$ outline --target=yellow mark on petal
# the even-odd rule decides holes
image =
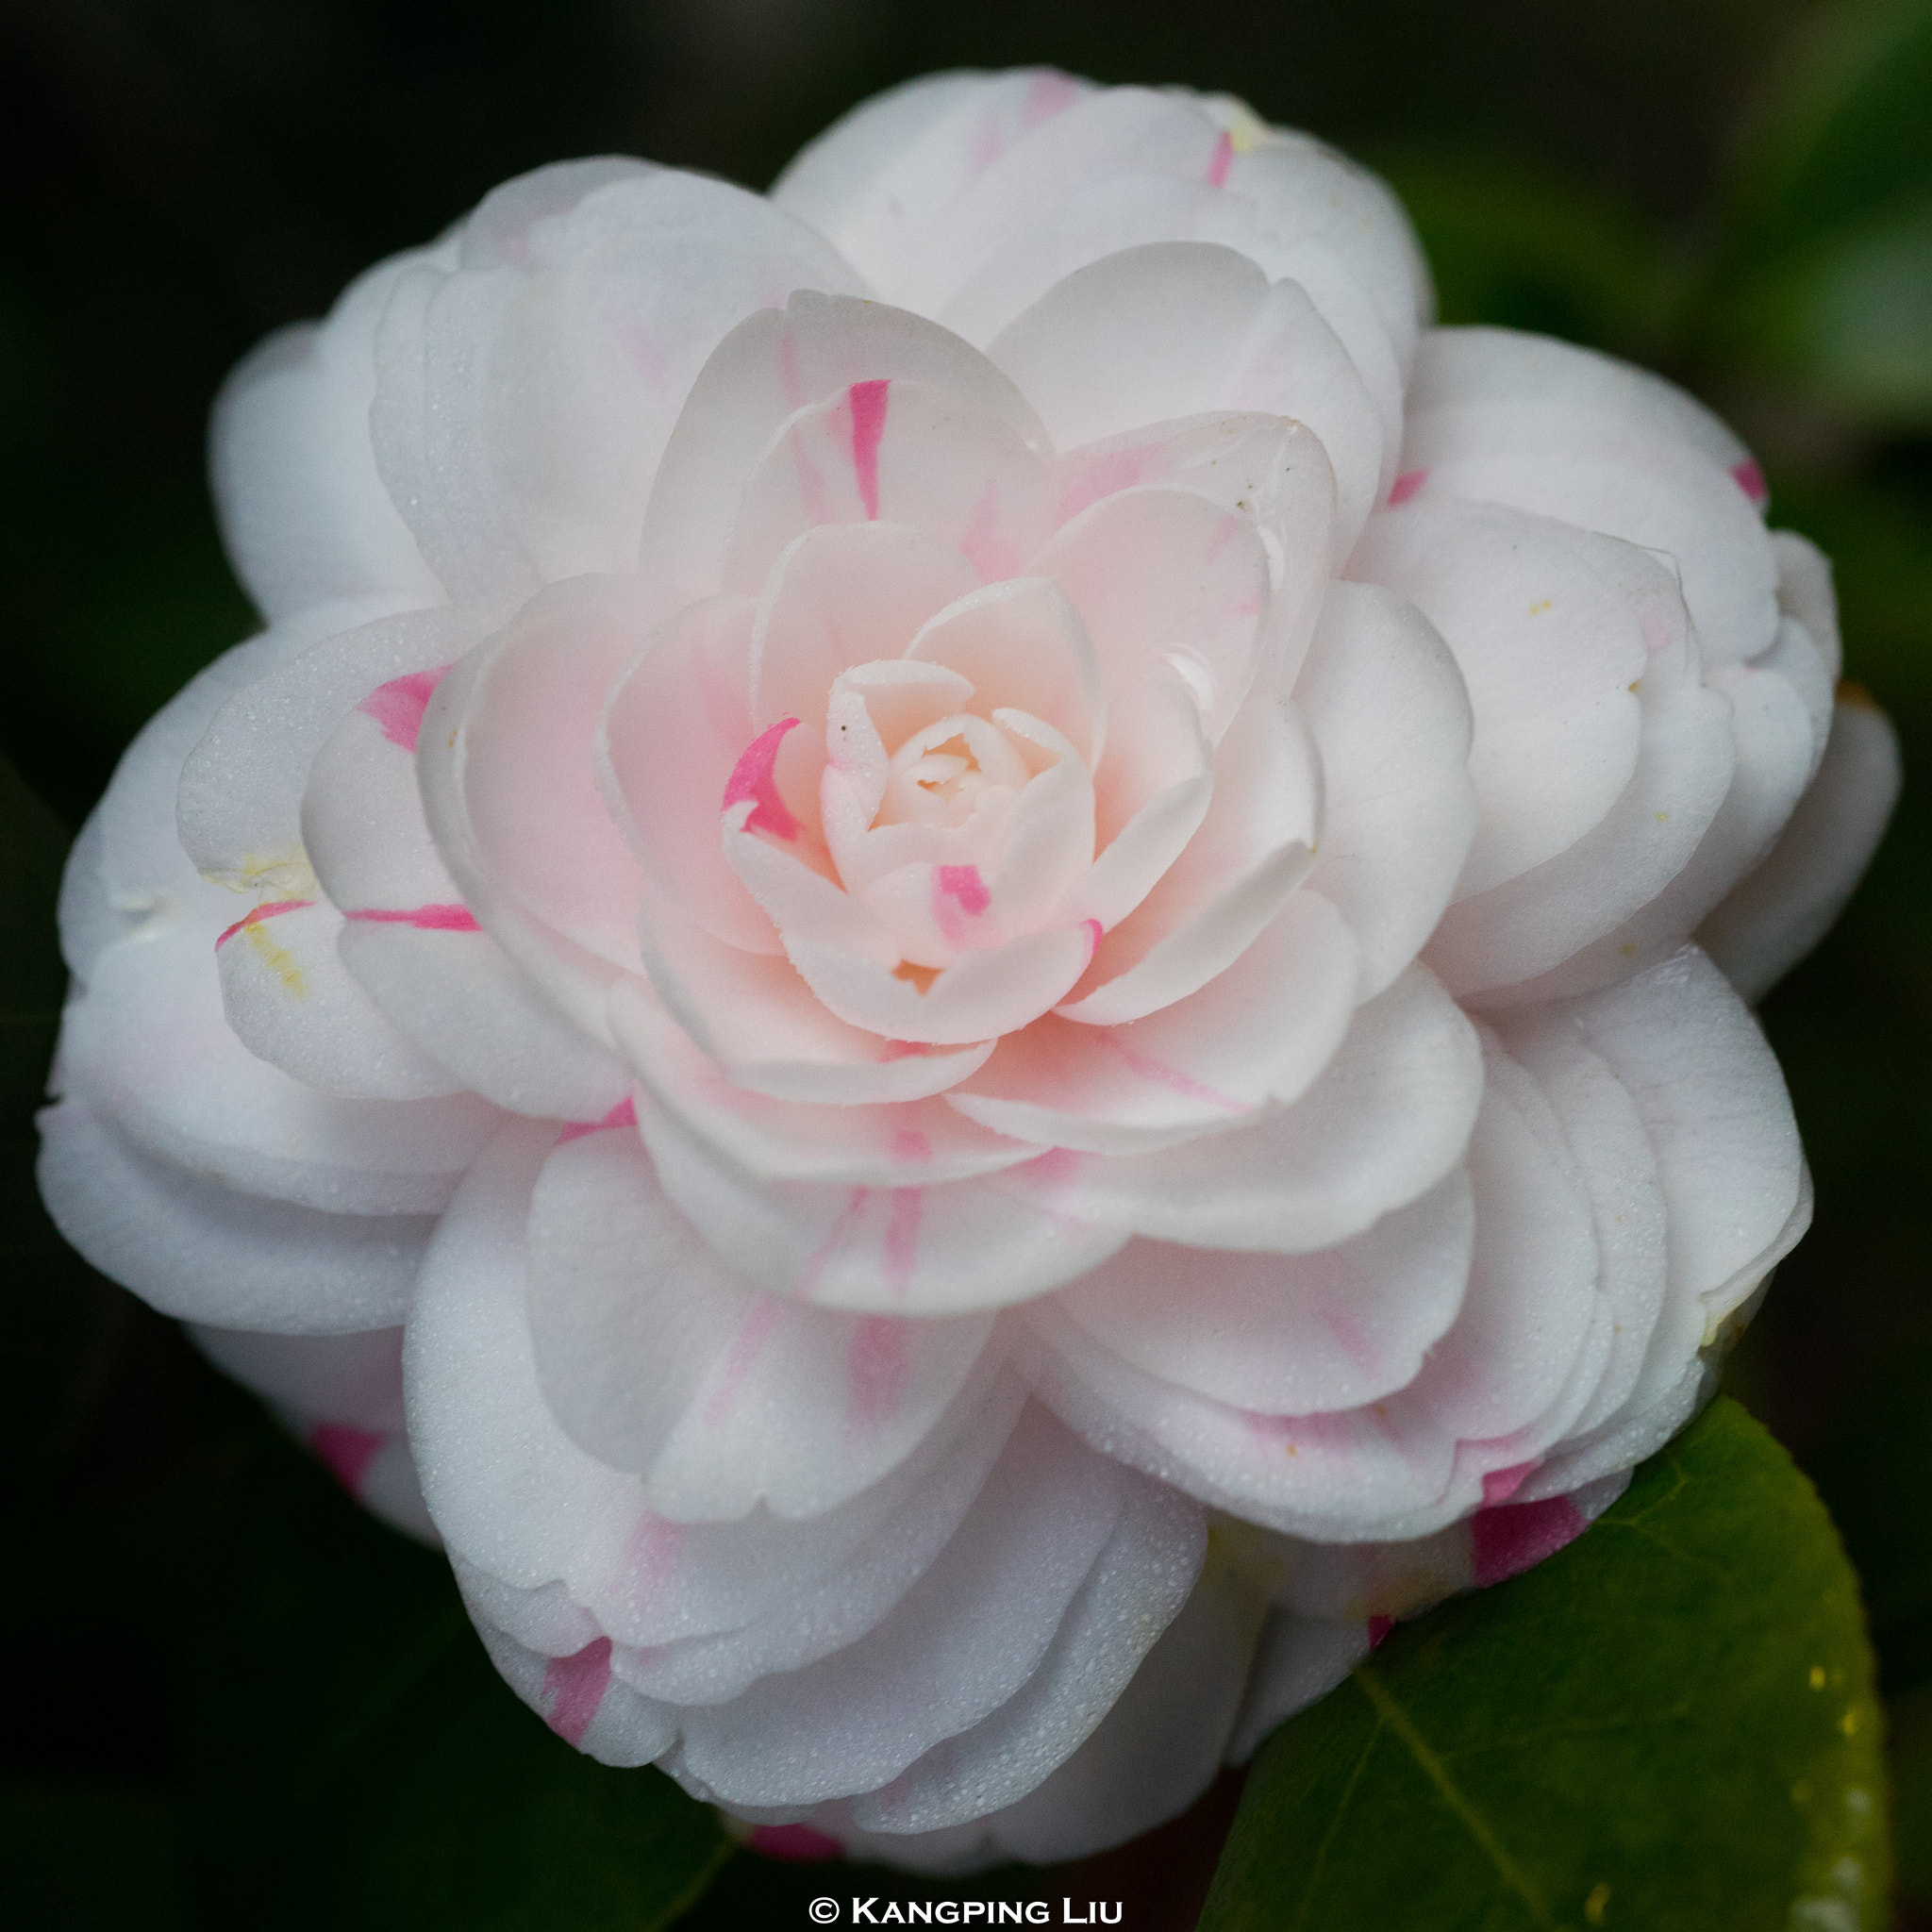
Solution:
[[[1856,1735],[1860,1724],[1860,1714],[1857,1707],[1851,1707],[1845,1711],[1839,1722],[1839,1727],[1842,1735],[1848,1739]]]
[[[1630,692],[1634,694],[1640,691],[1642,680],[1640,676],[1639,678],[1631,682],[1627,688]]]
[[[1584,1903],[1584,1917],[1591,1926],[1599,1926],[1604,1924],[1607,1904],[1612,1891],[1608,1881],[1601,1881],[1593,1889]]]
[[[299,846],[268,853],[248,852],[235,866],[204,868],[199,874],[208,882],[237,892],[264,893],[271,898],[313,898],[316,894],[316,879],[304,850]]]
[[[1544,613],[1553,608],[1554,599],[1546,598],[1529,607],[1528,614],[1533,616]]]
[[[1234,95],[1220,94],[1212,97],[1208,105],[1228,136],[1231,147],[1238,156],[1273,140],[1272,130],[1267,123],[1244,101]]]
[[[1824,1665],[1815,1665],[1810,1668],[1808,1674],[1809,1688],[1815,1691],[1823,1690],[1826,1687],[1827,1677]]]
[[[284,947],[276,943],[266,924],[261,922],[242,925],[241,936],[245,937],[255,954],[293,997],[306,999],[307,990],[304,975],[291,953]]]
[[[1668,810],[1656,812],[1655,817],[1657,823],[1667,823],[1671,815]]]
[[[892,970],[892,976],[910,984],[923,995],[927,991],[938,975],[940,969],[917,964],[908,960],[904,960]]]
[[[1625,942],[1619,947],[1620,958],[1637,958],[1638,950],[1637,946],[1631,943]]]

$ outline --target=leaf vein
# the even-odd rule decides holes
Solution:
[[[1486,1821],[1460,1790],[1441,1759],[1426,1742],[1404,1710],[1367,1664],[1357,1667],[1356,1677],[1382,1719],[1405,1743],[1421,1769],[1492,1865],[1499,1876],[1523,1903],[1537,1926],[1554,1932],[1554,1924],[1539,1890],[1511,1859]]]

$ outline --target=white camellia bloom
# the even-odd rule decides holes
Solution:
[[[1807,1224],[1808,1185],[1779,1073],[1745,1006],[1824,928],[1872,850],[1896,784],[1890,735],[1870,706],[1841,699],[1829,573],[1803,538],[1766,532],[1759,473],[1723,425],[1663,381],[1551,340],[1429,325],[1428,279],[1401,210],[1374,178],[1226,99],[1091,86],[1039,72],[924,80],[864,106],[804,153],[769,197],[625,159],[558,165],[508,185],[433,247],[388,261],[238,370],[216,412],[214,477],[231,553],[269,627],[200,675],[138,739],[75,851],[62,914],[74,978],[42,1175],[61,1228],[286,1411],[372,1507],[441,1541],[503,1674],[566,1738],[611,1764],[656,1763],[731,1813],[917,1866],[1082,1854],[1158,1823],[1351,1666],[1391,1618],[1520,1568],[1571,1538],[1707,1394],[1720,1340]]]

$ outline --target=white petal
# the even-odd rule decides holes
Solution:
[[[663,1194],[636,1135],[613,1129],[559,1144],[540,1174],[531,1207],[529,1314],[539,1380],[559,1423],[603,1463],[645,1474],[649,1506],[672,1520],[734,1520],[761,1504],[783,1517],[819,1516],[876,1481],[917,1447],[962,1389],[991,1332],[989,1315],[936,1323],[843,1315],[759,1293],[730,1273]]]
[[[783,310],[764,309],[742,323],[719,344],[696,380],[659,465],[643,533],[639,569],[678,604],[719,591],[725,546],[738,513],[740,492],[777,432],[797,410],[865,382],[906,379],[950,391],[964,408],[997,418],[1034,449],[1045,440],[1031,408],[992,365],[958,337],[906,310],[835,293],[798,292]]]
[[[427,1217],[339,1214],[238,1191],[202,1174],[191,1173],[139,1148],[84,1101],[70,1094],[41,1116],[40,1187],[58,1228],[92,1264],[168,1314],[222,1324],[294,1334],[348,1333],[399,1321],[435,1223]]]
[[[1095,1227],[1075,1215],[1012,1197],[986,1177],[923,1187],[841,1187],[757,1180],[655,1104],[640,1105],[640,1122],[666,1192],[730,1267],[761,1288],[858,1312],[941,1316],[1002,1306],[1044,1292],[1093,1266],[1121,1245],[1125,1234]]]
[[[1052,1298],[1050,1305],[1122,1358],[1147,1373],[1241,1408],[1277,1415],[1302,1415],[1354,1407],[1407,1387],[1460,1310],[1469,1275],[1474,1225],[1469,1181],[1458,1170],[1411,1206],[1391,1213],[1356,1239],[1310,1255],[1233,1254],[1139,1241]]]
[[[982,1185],[1025,1191],[1044,1208],[1091,1223],[1197,1246],[1301,1254],[1325,1248],[1362,1231],[1383,1213],[1416,1199],[1441,1179],[1462,1154],[1482,1091],[1481,1072],[1472,1027],[1425,970],[1417,966],[1358,1012],[1339,1053],[1305,1095],[1291,1107],[1272,1109],[1257,1121],[1154,1155],[1102,1158],[1061,1152],[1008,1172]]]
[[[1475,808],[1467,764],[1472,724],[1467,693],[1447,647],[1411,605],[1383,591],[1337,585],[1294,693],[1320,752],[1324,790],[1321,841],[1309,886],[1336,903],[1363,947],[1363,996],[1372,996],[1392,984],[1434,928],[1455,885],[1474,828]]]
[[[1840,697],[1819,774],[1765,859],[1705,919],[1697,937],[1745,996],[1755,1001],[1812,948],[1837,917],[1875,850],[1896,799],[1900,781],[1897,738],[1886,717],[1859,694]]]
[[[1237,1124],[1272,1100],[1291,1102],[1303,1093],[1340,1046],[1355,1010],[1357,966],[1355,942],[1329,902],[1308,892],[1297,895],[1238,960],[1201,990],[1137,1022],[1115,1027],[1074,1024],[1051,1014],[1002,1041],[989,1064],[946,1094],[949,1106],[991,1128],[1047,1144],[1113,1155],[1170,1144]]]
[[[252,598],[272,623],[321,605],[375,596],[407,608],[441,602],[442,591],[377,474],[367,418],[376,390],[375,333],[396,282],[450,253],[447,244],[391,258],[351,283],[322,325],[299,325],[272,334],[232,371],[216,401],[210,430],[211,478],[225,547]]]
[[[1353,576],[1385,585],[1409,598],[1442,636],[1457,658],[1474,719],[1468,760],[1477,804],[1476,835],[1457,884],[1459,897],[1488,889],[1561,852],[1603,818],[1631,779],[1638,756],[1641,706],[1630,688],[1646,669],[1646,649],[1636,613],[1567,541],[1563,525],[1491,506],[1424,501],[1373,518],[1348,566]]]
[[[1336,478],[1338,542],[1345,551],[1376,501],[1392,451],[1385,450],[1384,424],[1355,363],[1297,283],[1276,281],[1234,249],[1191,241],[1161,242],[1124,250],[1070,275],[1002,332],[988,352],[1035,403],[1057,444],[1063,450],[1152,423],[1221,409],[1255,411],[1304,421],[1323,441]]]

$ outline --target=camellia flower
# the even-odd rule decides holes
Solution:
[[[441,1542],[505,1677],[567,1739],[614,1765],[654,1762],[738,1817],[919,1865],[1074,1856],[1172,1816],[1284,1715],[1335,1684],[1392,1618],[1520,1568],[1571,1538],[1708,1393],[1713,1352],[1807,1220],[1808,1188],[1779,1073],[1744,1005],[1823,931],[1872,849],[1895,785],[1890,736],[1870,706],[1841,697],[1828,570],[1803,538],[1766,532],[1760,474],[1723,425],[1665,382],[1555,341],[1428,325],[1428,279],[1400,208],[1372,176],[1230,101],[1023,74],[924,80],[867,104],[803,154],[769,197],[624,159],[555,166],[505,186],[439,243],[372,270],[322,324],[275,336],[235,374],[214,422],[215,484],[231,553],[269,627],[202,675],[142,732],[75,851],[62,914],[74,977],[42,1175],[62,1229],[282,1407],[370,1505]]]

